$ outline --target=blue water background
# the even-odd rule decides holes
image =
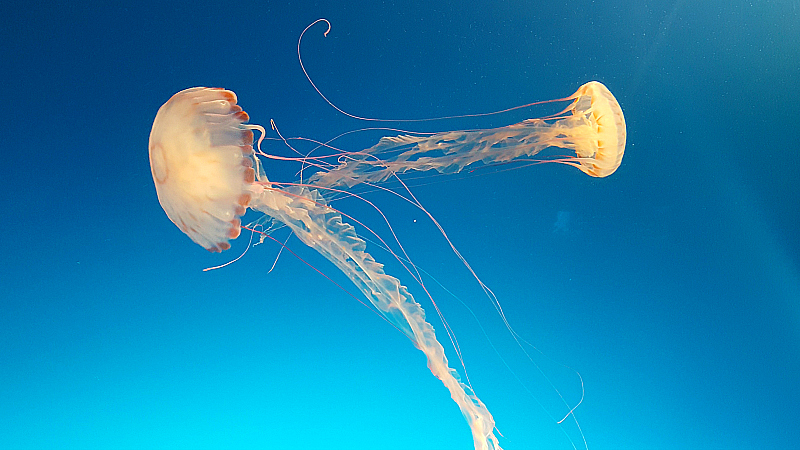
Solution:
[[[620,102],[627,120],[628,144],[621,168],[607,179],[592,179],[569,166],[547,164],[411,187],[485,283],[496,293],[512,326],[543,353],[527,364],[479,287],[425,216],[396,197],[372,193],[370,199],[383,208],[412,259],[469,307],[528,391],[508,372],[463,304],[428,279],[433,295],[458,336],[473,387],[495,416],[505,449],[584,447],[576,422],[555,423],[569,409],[582,391],[573,369],[582,375],[586,396],[575,414],[590,449],[800,448],[800,237],[800,191],[796,165],[800,68],[800,1],[536,2],[515,0],[456,2],[180,2],[107,4],[6,2],[0,5],[0,56],[4,106],[0,108],[0,236],[0,449],[239,448],[304,449],[470,449],[473,442],[460,412],[409,341],[365,307],[287,252],[268,274],[279,247],[267,241],[224,270],[201,271],[239,256],[248,242],[240,238],[229,253],[210,254],[190,241],[166,218],[157,201],[146,152],[155,111],[175,92],[195,85],[233,89],[255,124],[274,120],[284,135],[325,139],[366,124],[338,114],[313,91],[299,67],[295,47],[301,30],[322,16],[334,24],[327,39],[321,24],[311,30],[303,44],[304,59],[316,83],[340,108],[367,117],[418,118],[491,111],[539,100],[566,97],[590,79],[604,82]],[[502,126],[557,111],[547,105],[483,119],[413,124],[407,128],[426,131]],[[294,238],[286,245],[349,291],[358,294],[332,266]],[[346,199],[336,205],[391,237],[369,206]],[[267,176],[278,181],[295,180],[296,164],[274,164]],[[413,281],[387,254],[371,245],[374,255],[407,284]],[[371,146],[380,135],[363,133],[341,142],[352,150]],[[438,331],[443,327],[419,288],[412,290]],[[272,144],[269,151],[289,155],[285,148]]]

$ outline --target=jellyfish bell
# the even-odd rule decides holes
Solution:
[[[581,86],[572,97],[574,101],[569,109],[576,118],[584,118],[588,123],[586,127],[574,127],[573,134],[576,140],[575,150],[577,155],[575,159],[560,161],[566,164],[574,166],[588,175],[595,177],[605,177],[614,173],[621,163],[626,143],[626,126],[622,110],[618,102],[604,84],[595,81],[591,81]]]
[[[240,235],[240,219],[250,201],[255,173],[253,167],[253,132],[240,125],[250,119],[238,104],[236,96],[232,91],[216,88],[195,87],[176,93],[159,110],[154,121],[149,142],[149,153],[152,173],[160,204],[172,222],[196,243],[213,252],[219,252],[230,248],[229,240]]]

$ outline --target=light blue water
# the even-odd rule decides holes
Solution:
[[[274,119],[284,135],[326,139],[364,124],[337,114],[313,92],[297,64],[296,40],[303,27],[322,16],[334,23],[328,38],[312,30],[303,45],[304,59],[316,83],[337,105],[360,116],[414,118],[481,112],[570,95],[585,81],[600,80],[616,95],[626,115],[629,141],[621,168],[607,179],[592,179],[569,166],[541,165],[411,188],[502,303],[515,329],[549,357],[535,360],[571,406],[580,398],[580,384],[567,365],[582,375],[586,396],[575,414],[590,449],[798,448],[800,352],[800,194],[795,166],[797,83],[800,78],[800,3],[786,2],[674,2],[536,4],[532,2],[318,3],[201,3],[107,6],[4,4],[0,7],[0,78],[4,91],[0,120],[2,270],[0,274],[0,449],[89,448],[470,449],[468,426],[422,356],[401,334],[297,259],[285,253],[269,275],[278,247],[266,242],[229,267],[205,273],[201,269],[234,259],[247,245],[242,239],[227,253],[213,256],[186,239],[159,208],[149,169],[146,143],[157,108],[178,90],[200,85],[230,88],[256,124]],[[553,388],[519,354],[479,288],[425,217],[395,198],[374,193],[371,198],[384,209],[410,256],[474,311],[495,345],[527,384],[535,400],[508,374],[466,309],[446,291],[433,287],[433,295],[456,331],[475,390],[495,416],[505,449],[584,447],[575,422],[555,423],[565,412]],[[544,106],[487,119],[411,125],[419,131],[499,126],[554,112]],[[355,293],[335,269],[295,239],[287,244],[303,258]],[[380,222],[362,203],[342,200],[337,206],[374,225]],[[266,168],[273,180],[292,181],[297,167],[287,164]],[[359,134],[342,143],[352,149],[371,146],[379,135]],[[373,251],[392,274],[412,282],[384,252]],[[438,331],[442,326],[418,288],[414,293]]]

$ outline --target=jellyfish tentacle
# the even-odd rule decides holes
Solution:
[[[445,174],[456,173],[473,164],[489,164],[506,162],[524,156],[533,156],[552,144],[562,129],[538,119],[531,119],[517,124],[501,128],[472,131],[456,131],[439,133],[429,136],[414,136],[404,135],[381,138],[377,144],[359,153],[354,153],[334,170],[316,173],[309,181],[325,186],[345,185],[350,186],[361,183],[379,183],[387,180],[395,174],[401,174],[412,171],[423,171],[434,170]],[[389,152],[400,153],[391,158],[381,159],[380,155]],[[587,119],[569,118],[573,122],[581,122]]]
[[[436,338],[434,329],[425,319],[425,313],[407,289],[398,279],[386,273],[383,268],[366,250],[366,242],[358,236],[354,227],[343,221],[341,214],[328,207],[319,192],[305,187],[291,187],[281,190],[266,187],[261,194],[254,195],[250,206],[286,224],[300,240],[324,256],[344,272],[382,314],[401,331],[426,355],[430,371],[441,380],[469,423],[472,432],[476,450],[498,450],[500,446],[494,434],[494,420],[486,407],[468,385],[464,384],[455,370],[450,368],[443,348]]]
[[[501,114],[516,110],[547,103],[568,100],[573,97],[533,102],[490,112],[454,115],[423,118],[405,118],[393,119],[364,117],[352,114],[342,109],[328,99],[317,86],[312,79],[307,70],[303,61],[301,50],[301,46],[304,36],[308,30],[318,23],[322,22],[327,24],[327,28],[323,35],[325,38],[331,30],[332,25],[326,18],[320,18],[308,25],[300,34],[297,44],[297,54],[300,66],[303,72],[311,86],[324,101],[338,112],[348,117],[359,120],[373,122],[421,122],[438,121],[463,118],[468,118],[483,117]]]

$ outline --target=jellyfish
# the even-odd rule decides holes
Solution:
[[[622,111],[614,96],[603,84],[593,81],[582,85],[575,94],[562,100],[573,100],[570,106],[560,113],[545,119],[540,118],[528,119],[513,125],[485,130],[441,132],[426,136],[399,135],[381,138],[377,144],[361,152],[349,155],[335,169],[315,174],[310,181],[329,186],[382,182],[396,175],[412,171],[437,171],[444,174],[461,172],[464,168],[476,164],[500,164],[524,157],[533,157],[547,147],[557,147],[575,151],[575,156],[548,160],[573,166],[593,177],[605,177],[614,173],[621,163],[626,142],[626,128]],[[382,154],[397,154],[390,159],[382,158]]]
[[[594,82],[583,86],[571,99],[570,116],[551,121],[535,119],[502,128],[463,132],[446,132],[423,137],[399,136],[383,138],[370,149],[336,156],[341,163],[317,172],[303,183],[276,183],[267,178],[261,158],[262,127],[247,123],[250,117],[237,103],[237,95],[226,89],[198,87],[184,90],[171,97],[158,111],[150,134],[149,151],[152,173],[159,201],[170,220],[193,241],[211,252],[226,251],[242,231],[241,217],[249,207],[286,226],[305,244],[325,257],[347,276],[383,317],[405,335],[426,356],[429,370],[444,384],[468,423],[476,450],[495,450],[501,448],[496,436],[494,418],[470,386],[449,363],[432,325],[427,321],[422,307],[399,279],[385,272],[384,267],[367,250],[367,242],[345,218],[358,221],[332,207],[327,197],[329,192],[344,192],[356,184],[381,182],[408,171],[435,171],[453,174],[477,162],[492,163],[510,161],[521,156],[531,156],[548,146],[573,149],[577,156],[561,158],[557,162],[574,166],[592,176],[607,176],[619,166],[625,143],[625,123],[618,103],[602,84]],[[391,158],[384,157],[386,150],[403,150]],[[261,132],[256,150],[253,129]]]

